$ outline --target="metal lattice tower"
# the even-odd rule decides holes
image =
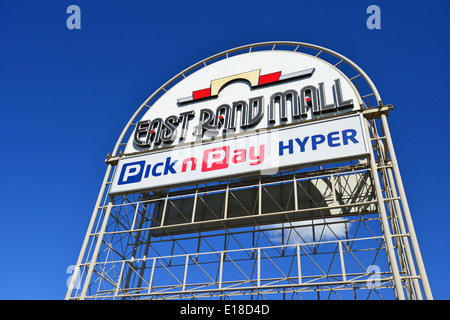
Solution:
[[[121,134],[112,153],[106,159],[107,169],[79,256],[66,299],[326,299],[432,299],[431,293],[401,178],[387,121],[392,106],[383,104],[377,90],[367,75],[350,60],[335,52],[315,45],[293,42],[266,42],[239,47],[216,55],[199,62],[172,78],[145,101],[132,117]],[[116,165],[138,120],[164,92],[193,72],[211,63],[237,54],[259,50],[278,50],[297,51],[317,57],[338,68],[357,88],[364,118],[371,151],[366,158],[282,171],[272,176],[257,176],[211,182],[135,194],[110,197],[108,192]]]

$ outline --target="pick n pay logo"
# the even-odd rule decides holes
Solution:
[[[165,162],[158,162],[154,164],[146,164],[145,160],[138,161],[125,164],[122,166],[121,170],[117,184],[121,185],[140,182],[144,178],[148,178],[150,175],[154,177],[158,177],[162,175],[174,174],[178,173],[177,172],[174,167],[179,160],[174,160],[173,161],[171,157],[167,157]]]
[[[206,149],[203,159],[202,168],[202,172],[224,169],[228,167],[229,163],[228,159],[230,152],[230,146],[221,147],[207,150]]]
[[[118,185],[120,185],[138,182],[141,180],[144,169],[145,163],[144,159],[143,161],[139,161],[130,163],[128,164],[124,164],[121,171],[118,182]]]
[[[139,183],[142,179],[146,179],[152,177],[157,177],[186,172],[193,172],[202,173],[212,171],[227,169],[231,165],[247,164],[251,166],[260,165],[264,161],[265,145],[261,144],[258,148],[254,146],[250,146],[248,150],[244,148],[231,149],[230,145],[207,149],[197,156],[185,158],[182,162],[181,171],[176,171],[181,168],[175,166],[179,161],[172,159],[171,155],[164,160],[156,163],[150,160],[142,160],[123,164],[121,168],[117,185],[123,185],[135,183]],[[197,168],[197,162],[201,162],[200,171]]]

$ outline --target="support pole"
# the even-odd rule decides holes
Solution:
[[[389,264],[393,278],[395,292],[396,294],[396,298],[400,300],[405,300],[405,298],[403,290],[396,257],[392,240],[392,236],[390,230],[385,206],[380,183],[372,146],[370,143],[369,147],[370,157],[370,163],[376,195],[378,205],[379,209],[379,214],[381,219],[381,223],[384,235]],[[365,118],[366,126],[367,139],[371,139],[370,138],[369,128],[370,124]]]
[[[89,268],[84,284],[80,297],[81,300],[84,300],[86,298],[86,294],[90,284],[90,282],[97,258],[103,239],[103,238],[105,231],[109,218],[112,206],[113,200],[113,198],[110,198],[110,200],[107,206],[107,207],[101,228],[100,232],[99,232],[96,245],[89,266]]]
[[[417,275],[411,250],[407,235],[403,242],[405,248],[406,258],[410,269],[411,275],[413,278],[412,282],[413,286],[413,290],[416,298],[419,300],[423,300],[422,293],[420,287],[419,281],[416,277]],[[394,200],[395,209],[397,213],[400,230],[401,234],[407,234],[407,233],[401,211],[400,205],[398,200]],[[391,168],[387,168],[387,173],[390,185],[392,189],[392,197],[397,199],[398,195],[395,186],[394,180]]]
[[[72,277],[69,286],[65,299],[67,300],[71,297],[74,286],[79,273],[80,267],[88,245],[90,236],[95,223],[98,211],[106,186],[112,168],[112,164],[109,164],[106,171],[97,199],[95,206],[83,243]]]
[[[385,135],[390,158],[392,165],[395,179],[403,210],[405,220],[410,236],[413,251],[422,283],[424,293],[426,300],[432,300],[433,298],[420,250],[416,234],[414,228],[408,204],[397,161],[390,132],[387,121],[386,115],[382,112],[381,119],[382,127]]]

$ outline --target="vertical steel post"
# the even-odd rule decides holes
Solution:
[[[258,215],[261,215],[262,213],[262,190],[261,177],[259,177],[258,188]]]
[[[295,211],[298,211],[298,201],[297,184],[297,180],[295,174],[294,175],[293,183],[294,195],[294,207]]]
[[[365,118],[366,125],[365,127],[368,141],[369,143],[369,152],[370,166],[372,173],[373,181],[376,193],[377,202],[379,209],[379,213],[385,241],[387,254],[390,267],[393,278],[395,293],[396,291],[396,298],[400,300],[405,300],[404,292],[403,292],[400,275],[398,270],[398,266],[392,241],[392,236],[391,234],[383,197],[376,164],[374,154],[370,140],[370,135],[369,128],[370,124],[368,120]]]
[[[229,182],[227,182],[227,187],[226,187],[224,203],[224,208],[223,219],[227,219],[228,213],[228,206],[229,190]]]
[[[90,282],[95,265],[97,258],[103,239],[104,234],[109,218],[112,206],[113,200],[111,197],[107,207],[101,228],[101,229],[98,235],[97,241],[92,258],[89,264],[89,268],[84,284],[80,297],[81,300],[84,300],[86,298],[86,294],[90,284]]]
[[[150,293],[152,288],[154,276],[156,261],[157,257],[153,258],[151,273],[149,283],[148,293]]]
[[[426,299],[432,300],[433,298],[422,257],[413,224],[407,200],[398,165],[397,159],[395,153],[391,136],[387,121],[386,115],[383,112],[381,115],[381,120],[382,126],[386,140],[390,158],[392,164],[394,175],[397,185],[399,195],[403,210],[405,220],[410,236],[410,238],[414,255],[415,255],[417,267],[419,272],[422,283],[424,294]]]
[[[97,199],[86,234],[83,243],[76,265],[76,267],[73,272],[71,280],[65,299],[67,300],[71,297],[75,282],[78,277],[78,275],[83,258],[84,257],[91,233],[95,223],[98,211],[106,186],[112,167],[113,166],[109,164],[106,171]]]
[[[122,262],[120,273],[118,279],[116,283],[116,287],[114,295],[114,299],[117,296],[120,289],[120,284],[122,277],[124,269],[125,261],[124,259]]]
[[[300,246],[298,243],[296,250],[297,248],[297,261],[298,277],[298,284],[302,284],[302,280],[301,263]]]
[[[222,289],[222,281],[223,269],[224,255],[224,251],[221,251],[220,254],[219,269],[219,273],[218,288],[221,289]]]
[[[185,260],[184,272],[183,276],[182,291],[184,292],[186,288],[187,273],[188,269],[189,259],[189,254],[187,254]]]
[[[411,249],[406,235],[405,237],[404,244],[405,248],[406,256],[412,277],[414,278],[412,281],[415,295],[418,300],[423,300],[422,293],[420,287],[419,281],[415,278],[417,275],[413,257],[412,258]],[[397,212],[398,220],[401,234],[407,234],[407,231],[405,227],[400,206],[398,200],[394,200],[394,205]],[[387,168],[387,173],[390,186],[391,184],[393,198],[397,198],[398,196],[395,186],[394,180],[391,168]]]
[[[342,241],[339,241],[338,244],[340,260],[341,266],[342,278],[345,283],[347,280],[346,276],[345,265],[343,253],[342,246]]]
[[[259,288],[261,285],[261,248],[257,248],[257,287]]]

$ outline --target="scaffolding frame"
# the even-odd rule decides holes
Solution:
[[[360,299],[433,299],[415,232],[388,126],[387,117],[393,106],[383,104],[377,90],[367,75],[350,60],[326,48],[295,42],[266,42],[231,49],[201,61],[172,78],[145,101],[132,117],[120,136],[112,153],[106,157],[107,169],[67,293],[66,299]],[[109,197],[108,192],[116,166],[137,120],[164,92],[191,73],[215,61],[253,50],[286,50],[307,53],[326,61],[344,73],[359,92],[361,110],[354,113],[363,113],[371,153],[365,158],[281,171],[271,177],[257,176],[226,180],[134,194]],[[304,186],[316,186],[315,190]]]

